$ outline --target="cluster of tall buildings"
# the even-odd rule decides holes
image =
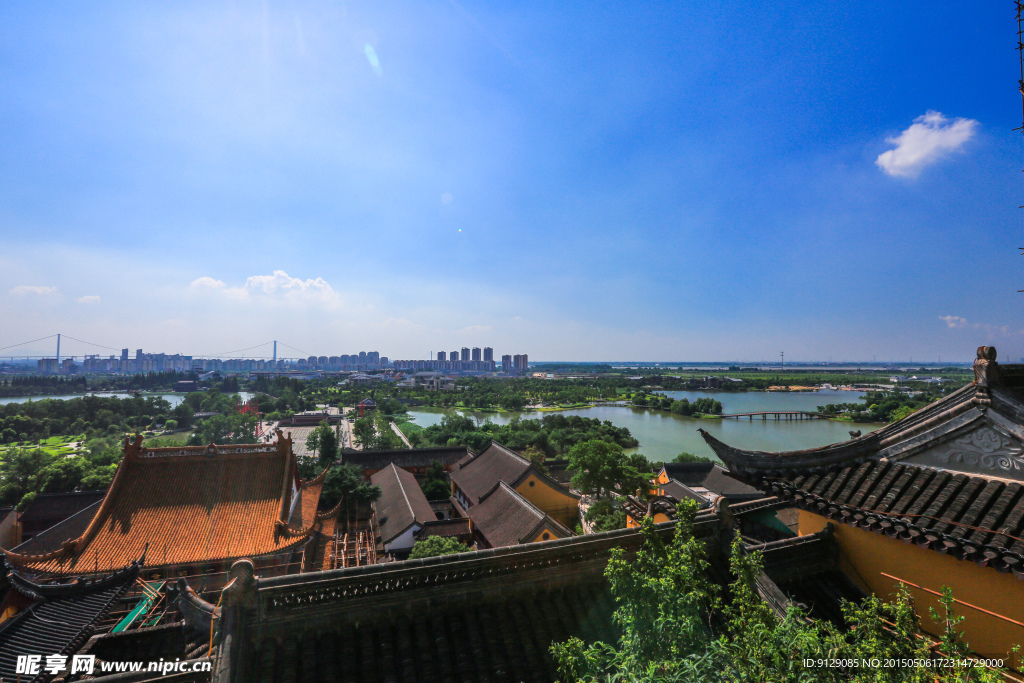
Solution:
[[[79,365],[71,358],[41,358],[37,364],[37,371],[41,374],[103,373],[108,374],[161,372],[169,371],[190,372],[272,372],[303,371],[363,372],[392,368],[399,370],[455,372],[494,372],[499,370],[507,375],[519,375],[527,372],[528,360],[527,354],[502,355],[499,369],[492,347],[464,347],[460,350],[442,351],[430,360],[397,360],[393,362],[376,351],[334,356],[310,356],[304,359],[244,359],[196,358],[179,354],[143,353],[143,349],[137,349],[134,358],[129,358],[129,348],[122,349],[121,356],[86,355]]]
[[[121,373],[142,373],[172,371],[187,372],[193,369],[193,357],[177,354],[148,354],[137,348],[134,359],[129,357],[129,348],[123,348],[119,357],[112,355],[104,358],[97,354],[85,355],[80,366],[70,357],[62,359],[54,358],[42,358],[36,363],[39,374],[102,373],[108,374]]]
[[[367,352],[363,351],[356,354],[333,356],[310,356],[306,359],[299,359],[296,364],[301,369],[307,370],[311,369],[337,371],[362,371],[382,369],[390,364],[387,356],[382,356],[376,351]]]
[[[474,348],[463,347],[459,350],[448,352],[442,351],[437,353],[436,359],[426,360],[395,360],[393,366],[397,370],[472,372],[493,372],[499,369],[494,359],[494,353],[492,347]],[[504,373],[512,375],[525,373],[528,366],[528,354],[502,355],[500,370]]]

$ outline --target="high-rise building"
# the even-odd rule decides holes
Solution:
[[[528,367],[528,354],[517,354],[513,356],[513,365],[515,370],[519,373],[523,373],[527,371]]]
[[[143,351],[141,348],[136,350],[136,360],[140,362],[143,358]]]
[[[478,347],[474,347],[472,350],[472,361],[481,361],[481,349]]]
[[[367,362],[372,365],[376,365],[380,363],[380,355],[378,351],[367,352]]]
[[[464,346],[461,350],[461,361],[470,361],[470,349]]]
[[[129,349],[127,348],[123,348],[121,352],[121,360],[124,361],[128,361],[129,359]]]
[[[501,357],[502,372],[509,373],[513,368],[512,356],[507,354]]]
[[[367,362],[367,356],[366,352],[362,351],[359,354],[359,358],[358,363],[361,365],[365,365]]]
[[[493,352],[493,348],[489,347],[485,347],[483,350],[483,360],[486,362],[490,362],[494,360]]]
[[[446,352],[442,351],[440,351],[437,356],[437,360],[441,362],[443,362],[447,361],[447,356]]]
[[[450,352],[449,356],[449,360],[452,361],[458,361],[459,359],[459,352],[454,350]]]

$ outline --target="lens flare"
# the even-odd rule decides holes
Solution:
[[[373,70],[378,76],[382,76],[382,71],[378,57],[373,47],[369,44],[365,44],[364,52]]]

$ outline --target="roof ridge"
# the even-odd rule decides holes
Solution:
[[[500,479],[498,483],[492,491],[486,495],[490,495],[499,488],[506,488],[510,494],[522,501],[531,511],[542,519],[549,516],[546,513],[526,498],[507,483]],[[482,502],[483,498],[479,501]]]
[[[412,507],[411,503],[408,498],[408,494],[406,493],[404,484],[401,477],[398,473],[398,469],[394,462],[390,463],[390,467],[394,473],[396,479],[403,496],[403,498],[413,520],[420,521],[416,519],[416,514]]]
[[[533,465],[532,461],[524,457],[497,441],[492,439],[491,441],[491,445],[496,446],[507,454],[527,465]]]

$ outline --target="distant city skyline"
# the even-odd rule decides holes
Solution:
[[[425,358],[432,351],[492,346],[500,355],[527,349],[531,358],[769,359],[785,349],[787,360],[970,359],[977,345],[995,345],[1003,359],[1024,357],[1024,270],[1018,248],[1024,223],[1016,21],[1003,3],[932,3],[926,11],[905,2],[807,4],[788,0],[757,8],[709,3],[569,5],[477,3],[232,3],[187,1],[183,3],[16,4],[6,7],[0,34],[3,124],[0,128],[0,347],[62,331],[101,344],[209,355],[280,337],[316,353],[360,347],[386,349],[391,358]]]

